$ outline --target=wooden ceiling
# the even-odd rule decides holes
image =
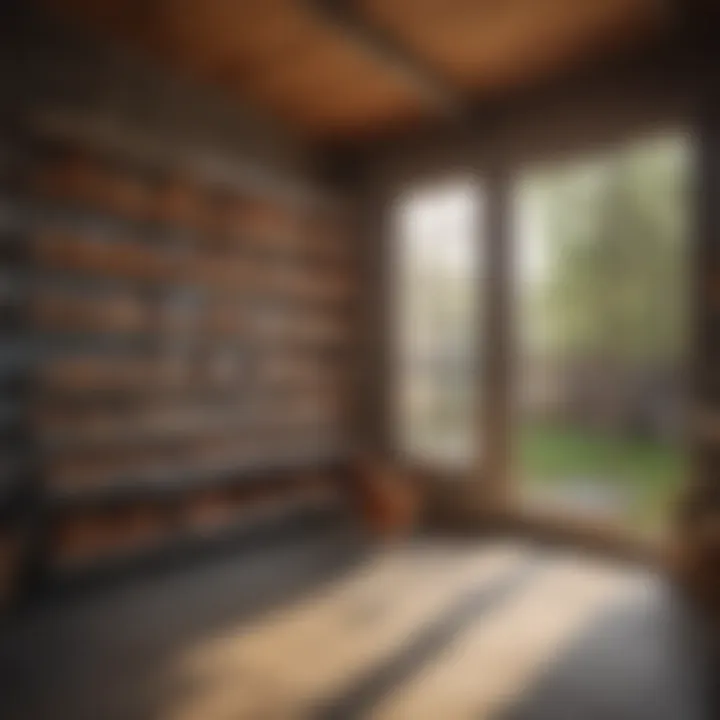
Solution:
[[[359,140],[426,120],[443,113],[461,114],[464,103],[478,103],[496,93],[521,88],[620,50],[643,43],[656,36],[667,21],[667,0],[359,0],[342,3],[319,0],[45,0],[54,10],[90,26],[94,30],[137,49],[273,114],[312,140],[331,142]]]

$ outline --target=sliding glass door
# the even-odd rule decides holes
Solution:
[[[577,516],[619,522],[640,532],[654,534],[662,528],[675,495],[687,472],[683,442],[689,333],[689,290],[690,268],[687,185],[692,155],[689,140],[678,136],[663,136],[642,141],[579,161],[528,171],[517,179],[515,198],[517,376],[515,400],[515,468],[522,502],[528,507],[557,510]]]

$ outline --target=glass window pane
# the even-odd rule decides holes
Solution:
[[[394,241],[395,341],[395,376],[396,440],[401,452],[413,460],[450,465],[466,466],[472,461],[478,438],[478,431],[474,419],[477,400],[478,304],[478,273],[480,257],[478,243],[479,188],[471,181],[458,181],[411,192],[402,197],[395,209]]]

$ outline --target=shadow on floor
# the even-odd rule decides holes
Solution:
[[[355,575],[370,550],[356,535],[334,526],[300,533],[279,543],[244,553],[219,556],[156,576],[132,580],[94,593],[60,598],[33,609],[6,630],[0,642],[0,717],[4,720],[157,720],[194,693],[192,678],[181,680],[171,670],[176,659],[197,644],[249,625],[264,612],[300,600],[336,581]],[[604,609],[561,655],[545,666],[536,682],[524,691],[497,720],[712,720],[709,694],[711,675],[702,633],[687,610],[660,580],[648,576],[630,595]],[[430,619],[420,632],[394,648],[393,652],[333,692],[321,706],[319,717],[343,719],[371,717],[382,699],[404,687],[425,666],[436,663],[452,640],[507,601],[531,588],[553,562],[556,553],[532,551],[503,577],[470,588]],[[477,683],[483,683],[483,668],[477,667]]]
[[[318,532],[306,532],[281,544],[248,553],[229,555],[171,570],[153,578],[134,578],[79,596],[61,597],[31,610],[4,629],[0,644],[0,716],[5,720],[146,720],[159,718],[169,699],[185,692],[167,670],[176,656],[199,639],[215,636],[274,607],[290,602],[350,572],[361,562],[366,550],[355,536],[331,527]]]
[[[712,720],[718,716],[713,682],[718,682],[707,637],[698,619],[679,597],[658,578],[649,578],[647,584],[630,597],[604,611],[580,637],[545,669],[538,682],[522,694],[510,709],[494,720],[655,720]]]
[[[475,589],[462,596],[396,652],[338,693],[337,697],[320,702],[320,708],[309,713],[313,720],[360,720],[368,716],[374,707],[393,691],[419,674],[428,665],[434,662],[455,639],[460,634],[485,614],[504,602],[532,579],[542,562],[531,554],[528,559],[521,562],[506,574],[491,582],[483,582]]]

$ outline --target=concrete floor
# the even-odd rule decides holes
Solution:
[[[496,718],[500,720],[645,720],[710,720],[709,667],[693,617],[657,577],[566,552],[542,550],[520,543],[423,539],[391,548],[370,550],[348,534],[327,529],[299,534],[291,541],[240,553],[230,553],[143,578],[134,578],[46,602],[4,627],[0,648],[0,717],[9,720],[82,720],[147,719],[199,720],[325,718]]]

